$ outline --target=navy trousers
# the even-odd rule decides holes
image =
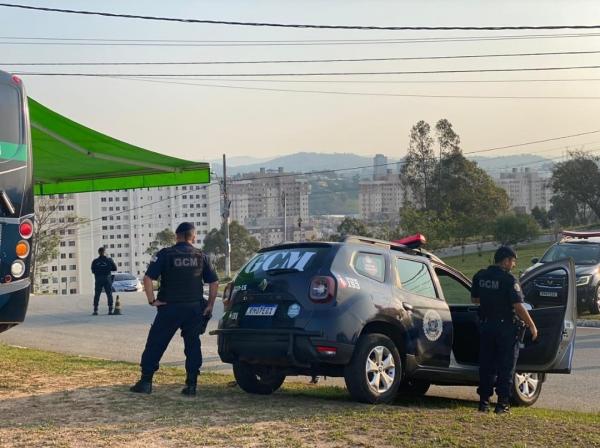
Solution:
[[[479,370],[480,384],[478,391],[481,401],[488,401],[492,395],[495,384],[499,403],[508,404],[512,388],[515,369],[519,351],[517,336],[517,327],[510,321],[486,321],[481,324],[480,351],[480,366]]]
[[[142,375],[152,375],[159,367],[159,363],[167,347],[177,330],[181,328],[181,335],[184,341],[184,351],[186,358],[185,366],[188,377],[196,378],[202,365],[200,334],[203,324],[203,313],[206,305],[204,301],[193,303],[171,303],[157,307],[157,313],[148,335],[147,341],[141,360]]]
[[[95,278],[95,292],[93,302],[94,310],[97,310],[99,305],[99,299],[101,294],[103,290],[106,292],[108,304],[108,308],[112,309],[113,307],[112,284],[110,277],[105,278]]]

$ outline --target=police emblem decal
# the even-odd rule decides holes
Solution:
[[[425,313],[423,320],[423,327],[424,333],[426,337],[429,341],[435,341],[439,339],[442,333],[443,329],[443,324],[442,319],[438,312],[434,310],[430,310]]]

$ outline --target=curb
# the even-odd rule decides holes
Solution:
[[[596,320],[578,319],[577,322],[577,326],[581,327],[585,327],[600,328],[600,320]]]

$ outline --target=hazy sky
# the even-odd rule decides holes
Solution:
[[[405,152],[410,127],[421,118],[433,124],[442,116],[452,121],[467,151],[600,129],[600,100],[458,99],[351,96],[279,92],[168,84],[135,80],[24,76],[29,95],[60,113],[100,131],[142,147],[189,159],[209,160],[222,155],[268,157],[300,151],[378,153],[400,158]],[[520,33],[512,31],[432,32],[310,30],[183,24],[45,13],[0,8],[0,69],[11,71],[79,71],[115,73],[223,73],[433,70],[588,65],[600,65],[600,54],[454,60],[373,62],[354,63],[136,67],[16,67],[3,65],[11,62],[178,61],[397,57],[500,53],[600,50],[600,29],[597,37],[367,45],[307,46],[98,46],[17,45],[5,37],[25,37],[194,40],[332,40],[448,37],[453,36],[502,36]],[[596,1],[299,1],[215,1],[95,0],[49,1],[21,0],[23,4],[162,16],[249,21],[322,24],[466,26],[600,24],[600,2]],[[184,80],[180,82],[282,89],[437,95],[600,96],[600,81],[558,83],[402,84],[306,83]],[[600,78],[600,69],[546,72],[416,75],[335,78],[339,80],[476,80]],[[550,158],[561,154],[561,146],[587,143],[584,149],[600,148],[600,134],[492,153],[496,155],[543,151]],[[526,31],[519,34],[578,33],[574,31]]]

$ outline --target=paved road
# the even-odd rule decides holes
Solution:
[[[140,293],[120,294],[124,314],[120,316],[91,316],[91,297],[83,296],[50,297],[32,296],[28,316],[24,324],[0,335],[0,340],[10,344],[80,355],[135,362],[139,362],[139,357],[144,346],[149,326],[154,316],[155,310],[147,305],[145,297]],[[542,395],[536,406],[541,407],[600,412],[600,329],[578,328],[573,373],[569,375],[550,375],[544,386]],[[202,339],[206,368],[213,371],[230,372],[230,366],[221,363],[217,354],[216,337],[205,335]],[[477,400],[473,387],[443,387],[435,386],[427,394]],[[181,338],[175,337],[163,359],[165,364],[183,365],[183,343]],[[217,326],[217,317],[222,314],[222,306],[218,300],[213,318],[209,325],[209,330]],[[338,379],[330,379],[324,384],[344,384]]]

